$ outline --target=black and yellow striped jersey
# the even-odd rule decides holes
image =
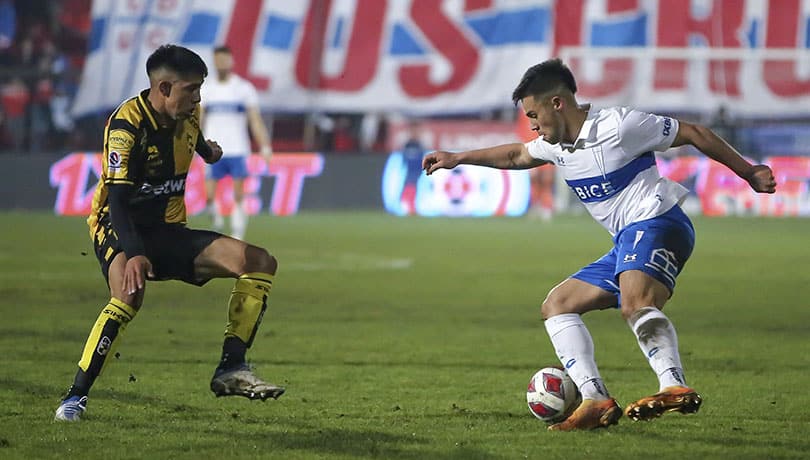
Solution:
[[[149,89],[124,102],[110,115],[105,128],[101,175],[94,194],[91,213],[87,220],[92,238],[99,221],[109,216],[108,186],[116,184],[131,184],[136,190],[130,201],[131,219],[136,226],[141,227],[165,223],[173,224],[186,222],[186,209],[184,200],[185,182],[195,150],[200,150],[197,145],[205,143],[199,127],[199,106],[191,117],[177,121],[171,128],[158,125],[156,114],[148,101]]]

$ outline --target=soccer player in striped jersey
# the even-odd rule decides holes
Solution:
[[[578,103],[575,97],[577,86],[571,71],[557,58],[529,68],[513,93],[513,101],[520,104],[539,137],[525,144],[515,143],[456,153],[440,151],[427,154],[422,166],[429,175],[441,168],[451,169],[460,164],[472,164],[504,169],[526,169],[553,163],[589,212],[613,237],[614,247],[608,253],[555,286],[548,294],[541,309],[547,331],[558,357],[581,392],[584,400],[568,419],[550,426],[550,430],[592,429],[616,424],[623,411],[608,392],[595,362],[593,340],[580,315],[590,311],[617,307],[633,332],[643,353],[659,381],[658,391],[626,406],[624,413],[633,420],[651,420],[667,412],[693,413],[699,409],[702,399],[694,389],[688,386],[679,354],[675,327],[662,310],[674,291],[676,279],[691,254],[695,238],[692,223],[679,206],[688,191],[680,185],[659,175],[653,152],[690,144],[710,158],[723,164],[748,183],[755,192],[774,193],[776,185],[772,170],[767,165],[752,165],[727,143],[705,127],[624,107],[596,108]]]
[[[215,163],[223,154],[217,142],[205,140],[199,126],[200,89],[207,74],[207,67],[200,57],[189,49],[173,45],[163,45],[151,54],[145,64],[151,87],[122,103],[111,115],[105,128],[102,173],[95,192],[88,224],[96,255],[109,288],[110,298],[102,308],[85,344],[74,381],[55,414],[55,420],[78,421],[86,411],[88,392],[110,357],[126,326],[137,314],[144,300],[147,280],[179,280],[199,286],[214,278],[236,278],[230,299],[221,360],[209,385],[216,396],[239,395],[254,399],[278,398],[285,388],[260,380],[245,362],[245,353],[252,343],[265,311],[277,266],[277,260],[264,249],[214,232],[187,228],[184,198],[186,179],[195,151],[209,163]]]

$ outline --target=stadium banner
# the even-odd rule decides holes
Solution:
[[[274,155],[268,164],[261,155],[252,155],[248,160],[248,176],[244,183],[246,210],[251,215],[266,213],[277,215],[288,215],[297,213],[302,206],[312,209],[359,208],[381,208],[381,202],[376,192],[376,178],[381,175],[382,161],[374,158],[331,157],[330,164],[333,178],[324,173],[325,156],[318,153],[288,153]],[[57,215],[87,215],[90,211],[93,196],[101,171],[101,154],[90,152],[75,152],[67,155],[53,162],[49,167],[50,186],[57,192],[51,204]],[[206,210],[205,163],[198,157],[194,157],[185,184],[185,196],[188,215],[196,215]],[[219,181],[216,194],[225,215],[229,215],[234,203],[230,177]],[[361,177],[368,177],[364,193],[356,195],[346,187],[342,193],[335,192],[336,184],[344,183],[354,173]],[[352,185],[364,192],[363,181],[352,178]]]
[[[725,103],[733,113],[786,116],[805,113],[810,101],[810,0],[759,1],[605,0],[600,1],[494,0],[441,1],[437,0],[314,0],[304,1],[216,0],[93,0],[92,29],[80,90],[72,110],[77,115],[109,110],[147,86],[144,64],[148,54],[162,43],[177,43],[197,50],[210,65],[214,45],[227,44],[233,48],[237,72],[255,84],[264,110],[305,112],[312,111],[438,113],[471,112],[509,105],[511,91],[527,67],[555,55],[567,58],[578,75],[580,99],[600,105],[630,105],[649,110],[706,111]]]
[[[405,214],[403,192],[408,178],[407,164],[400,153],[389,155],[325,155],[314,153],[276,154],[268,166],[255,154],[249,162],[249,178],[245,185],[250,213],[287,215],[310,210],[387,210],[394,214]],[[689,213],[713,216],[736,215],[759,216],[810,217],[810,157],[794,156],[775,156],[762,159],[773,168],[778,187],[776,194],[756,194],[741,180],[723,166],[701,155],[685,154],[672,158],[657,158],[658,167],[663,175],[681,183],[691,190],[685,208]],[[88,215],[100,170],[100,153],[76,152],[66,155],[6,155],[0,173],[0,210],[52,210],[59,215]],[[420,174],[416,177],[413,198],[416,211],[426,215],[519,215],[525,212],[528,190],[525,171],[503,171],[492,169],[463,167],[459,172],[440,171],[430,177]],[[205,205],[204,164],[195,159],[186,181],[186,194],[189,215],[202,213]],[[232,205],[232,196],[221,188],[219,192],[227,211]]]

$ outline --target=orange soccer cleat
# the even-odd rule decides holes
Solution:
[[[548,431],[560,431],[589,430],[617,424],[622,414],[621,408],[613,398],[605,400],[600,400],[584,399],[574,412],[565,420],[561,422],[548,427]]]
[[[625,410],[625,415],[635,421],[645,420],[646,421],[659,417],[667,412],[680,412],[683,414],[696,413],[699,409],[702,402],[702,398],[694,389],[683,386],[671,386],[651,396],[643,398],[633,403],[629,404]]]

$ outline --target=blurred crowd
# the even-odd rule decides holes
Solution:
[[[101,131],[109,113],[101,113],[73,119],[70,109],[79,86],[91,28],[91,0],[0,0],[0,153],[31,153],[100,150]],[[386,152],[386,141],[390,124],[403,122],[403,118],[395,115],[374,113],[317,113],[304,114],[286,113],[263,113],[267,126],[271,127],[274,152],[317,151],[341,153],[372,152]],[[472,119],[491,118],[500,114],[469,114]]]
[[[0,151],[39,152],[79,144],[79,139],[75,139],[75,124],[69,112],[71,102],[77,91],[90,27],[90,0],[67,0],[59,1],[37,0],[0,0],[0,85]]]

